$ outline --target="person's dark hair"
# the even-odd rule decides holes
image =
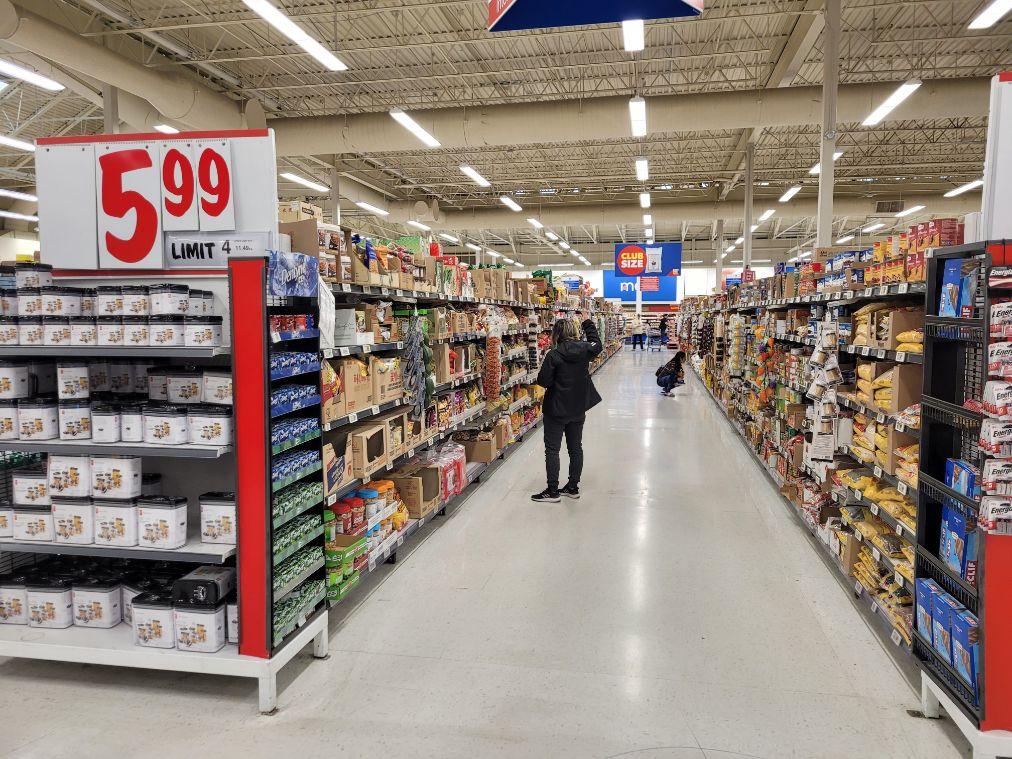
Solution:
[[[673,359],[677,362],[677,366],[682,367],[684,364],[686,357],[685,351],[678,351]]]
[[[558,319],[555,324],[552,331],[552,341],[553,345],[558,346],[566,342],[578,340],[579,336],[575,323],[569,319]]]

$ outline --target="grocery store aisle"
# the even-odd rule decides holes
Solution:
[[[282,673],[281,711],[270,717],[255,716],[255,690],[248,681],[9,661],[1,666],[0,706],[6,718],[0,749],[13,756],[186,755],[262,756],[273,753],[343,757],[641,757],[653,759],[864,757],[947,759],[964,755],[951,742],[952,724],[910,718],[918,700],[694,376],[673,398],[660,398],[652,376],[663,355],[622,352],[595,377],[606,402],[592,412],[586,434],[588,468],[582,501],[550,505],[528,501],[544,484],[541,440],[527,443],[457,512],[390,574],[332,636],[331,659],[317,663],[305,655],[298,678]]]

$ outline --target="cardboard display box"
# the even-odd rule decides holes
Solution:
[[[909,406],[920,401],[922,394],[922,364],[892,364],[895,369],[893,384],[893,392],[891,401],[887,403],[876,403],[876,406],[886,413],[893,414],[900,412]]]
[[[441,343],[433,346],[436,384],[442,384],[451,380],[453,376],[451,371],[450,350],[450,345],[446,343]]]
[[[388,459],[393,459],[406,452],[410,445],[412,424],[407,410],[393,410],[375,418],[375,424],[384,424],[387,428],[388,452]]]
[[[460,441],[464,447],[466,457],[469,462],[492,463],[498,457],[499,451],[494,438],[487,440],[470,440]]]
[[[334,337],[335,345],[340,346],[363,345],[371,345],[376,342],[374,333],[366,329],[365,314],[364,310],[356,308],[345,308],[337,307],[335,311],[335,330]]]
[[[876,347],[895,351],[899,344],[898,335],[904,332],[917,329],[922,329],[924,325],[924,315],[922,311],[881,310],[871,314],[871,335],[878,335],[878,326],[889,314],[888,325],[884,337],[871,343]]]
[[[342,487],[353,479],[351,442],[346,427],[337,431],[324,433],[323,440],[323,471],[325,490],[325,495],[329,496],[335,494]]]
[[[303,201],[294,200],[287,202],[280,202],[278,205],[278,212],[279,222],[284,223],[298,222],[308,220],[315,222],[323,220],[323,208]],[[315,254],[317,250],[315,243],[311,251],[296,251]]]
[[[388,428],[386,424],[378,424],[370,422],[353,425],[346,430],[351,443],[351,464],[353,476],[361,478],[367,477],[384,466],[389,459],[388,454],[389,449]]]
[[[439,506],[441,477],[438,467],[426,465],[416,462],[407,465],[391,472],[388,477],[395,484],[411,518],[417,519],[427,515]]]
[[[377,405],[402,398],[404,394],[403,373],[400,357],[378,357],[374,355],[369,357],[369,372],[372,378],[372,404]]]
[[[368,363],[355,357],[348,357],[332,360],[331,364],[340,376],[340,384],[345,394],[345,414],[359,412],[374,405],[373,392],[373,383]]]
[[[498,449],[504,449],[509,443],[511,435],[510,432],[510,422],[506,419],[500,419],[497,423],[494,429],[495,443]]]
[[[897,466],[903,460],[895,454],[896,448],[908,446],[919,442],[919,437],[896,431],[892,426],[886,426],[887,445],[885,449],[886,457],[884,463],[879,464],[885,472],[891,475],[895,475]]]
[[[348,414],[346,396],[341,376],[330,361],[323,361],[321,367],[321,412],[323,424],[328,424]]]

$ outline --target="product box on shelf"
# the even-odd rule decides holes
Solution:
[[[498,455],[499,452],[494,437],[490,439],[468,440],[459,441],[464,447],[468,462],[492,463]]]
[[[408,410],[399,409],[382,414],[374,420],[376,424],[384,424],[387,428],[388,452],[388,458],[393,459],[405,452],[409,446],[412,427]]]
[[[353,356],[332,361],[332,365],[339,376],[340,386],[344,393],[345,414],[359,412],[375,404],[373,396],[373,382],[368,363]]]
[[[875,458],[884,471],[890,475],[896,475],[898,466],[903,463],[903,458],[895,453],[898,448],[916,445],[920,439],[916,436],[903,432],[899,432],[891,426],[879,425],[877,437],[884,437],[886,442],[882,450],[883,456]]]
[[[278,207],[278,214],[279,222],[284,223],[290,223],[308,220],[323,221],[323,208],[304,201],[294,200],[293,201],[279,202]],[[308,253],[316,253],[316,248],[304,252]]]
[[[342,428],[335,432],[324,433],[324,438],[322,459],[325,494],[329,496],[334,494],[354,477],[352,469],[352,448],[348,428]]]
[[[453,373],[451,363],[451,346],[446,343],[440,343],[433,346],[432,350],[435,369],[435,380],[437,384],[442,384],[450,381],[453,377]]]
[[[935,581],[927,578],[917,578],[915,585],[916,619],[916,626],[918,631],[928,643],[933,643],[933,612],[935,597],[942,594],[942,590]]]
[[[354,307],[350,308],[339,308],[335,309],[334,343],[338,346],[348,346],[371,345],[375,343],[375,336],[371,330],[367,330],[365,317],[366,313],[364,309]]]
[[[352,456],[351,464],[353,475],[357,477],[367,477],[387,464],[389,445],[387,425],[369,422],[351,426],[348,431],[348,436],[351,442]]]
[[[932,643],[935,650],[950,667],[952,664],[951,627],[951,616],[955,613],[965,610],[965,607],[949,594],[943,592],[933,596],[932,617]]]
[[[440,505],[440,486],[441,480],[439,468],[419,462],[410,463],[390,473],[388,479],[394,482],[411,518],[418,519],[427,515]]]
[[[327,424],[347,415],[347,401],[341,374],[335,368],[333,361],[323,361],[321,365],[321,418],[323,423]]]
[[[975,693],[977,689],[977,677],[979,670],[979,627],[977,618],[969,611],[964,610],[950,615],[951,631],[951,642],[953,658],[953,665],[959,675]]]
[[[897,338],[905,332],[922,329],[924,322],[924,315],[922,310],[889,309],[882,309],[871,314],[871,334],[876,338],[869,342],[871,346],[895,351],[902,341]]]
[[[493,431],[495,444],[496,448],[503,449],[508,445],[511,435],[510,423],[508,419],[500,419],[496,424]]]
[[[371,356],[369,360],[369,370],[372,380],[372,392],[373,404],[377,405],[402,398],[404,393],[402,366],[402,359],[396,356],[388,357]]]

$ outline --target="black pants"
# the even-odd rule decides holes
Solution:
[[[635,335],[634,333],[633,338],[633,349],[634,351],[637,345],[642,349],[640,350],[645,350],[645,335],[641,334]]]
[[[546,454],[547,483],[549,490],[559,490],[560,454],[563,435],[565,435],[569,457],[569,483],[574,486],[578,485],[581,477],[583,464],[582,433],[586,417],[567,421],[544,416],[544,438]]]

